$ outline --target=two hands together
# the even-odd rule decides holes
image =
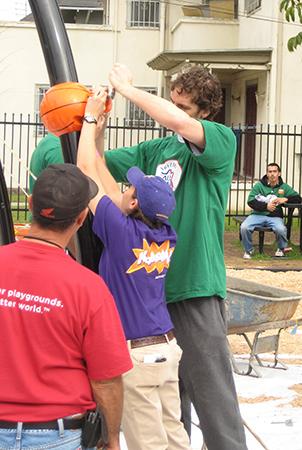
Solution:
[[[272,212],[276,209],[277,205],[280,205],[287,202],[288,199],[285,197],[282,197],[278,198],[273,201],[268,203],[267,206],[267,210],[271,212]]]
[[[93,116],[97,121],[98,132],[102,129],[106,129],[103,126],[108,119],[109,115],[109,111],[105,113],[106,109],[106,104],[109,100],[111,101],[110,97],[108,97],[108,88],[104,87],[100,84],[95,84],[91,90],[93,95],[87,99],[87,104],[85,110],[85,116]],[[132,84],[132,75],[129,69],[125,65],[120,63],[116,63],[109,76],[109,79],[114,89],[121,93],[123,86]]]

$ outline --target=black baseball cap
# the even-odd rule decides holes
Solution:
[[[60,221],[75,218],[87,207],[89,203],[98,193],[98,186],[93,180],[85,175],[78,167],[73,164],[67,163],[61,164],[52,164],[45,168],[39,175],[33,186],[33,214],[56,221]]]

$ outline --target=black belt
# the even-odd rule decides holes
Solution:
[[[44,422],[24,422],[22,426],[23,429],[59,429],[58,423],[57,419],[52,421]],[[84,417],[79,419],[63,419],[64,429],[82,429],[84,421]],[[14,422],[4,421],[0,420],[0,428],[7,429],[17,429],[18,422]]]
[[[145,346],[163,343],[167,343],[167,337],[170,342],[174,337],[174,333],[171,329],[167,334],[154,336],[150,336],[133,340],[129,341],[131,342],[131,349]]]

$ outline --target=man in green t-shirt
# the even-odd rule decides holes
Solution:
[[[187,430],[190,435],[190,399],[195,407],[206,444],[209,450],[246,450],[244,429],[240,414],[230,361],[226,335],[226,319],[224,299],[226,295],[226,278],[224,262],[223,242],[224,220],[229,190],[233,172],[236,149],[235,134],[228,128],[212,121],[220,109],[222,96],[219,80],[200,67],[194,67],[177,77],[171,84],[171,102],[143,91],[132,86],[132,75],[124,64],[116,64],[109,77],[111,83],[117,92],[135,104],[163,126],[175,132],[175,136],[143,142],[134,147],[118,149],[106,152],[106,164],[116,180],[126,182],[126,173],[131,166],[138,166],[144,173],[159,175],[171,185],[175,193],[176,207],[169,221],[179,236],[171,265],[166,277],[166,297],[177,340],[184,353],[179,368],[183,419]]]
[[[30,164],[30,171],[37,177],[48,165],[52,164],[56,164],[63,163],[63,159],[61,147],[60,140],[59,138],[50,133],[41,140],[35,149],[31,157]],[[29,178],[29,192],[31,195],[33,188],[34,183],[35,181],[31,175]]]
[[[30,170],[35,177],[37,178],[40,173],[48,166],[51,164],[56,164],[63,163],[63,157],[61,148],[60,139],[54,135],[49,133],[43,137],[33,152],[30,161]],[[32,194],[35,181],[31,174],[29,177],[29,194]],[[30,221],[32,216],[29,211],[29,215]]]

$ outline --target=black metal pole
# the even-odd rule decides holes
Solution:
[[[46,65],[51,86],[60,83],[72,81],[78,81],[76,70],[70,45],[63,20],[56,0],[29,0],[32,11],[35,21]],[[76,163],[76,157],[78,137],[78,133],[70,133],[61,137],[61,144],[65,163],[66,162]]]
[[[46,65],[51,86],[63,82],[78,81],[76,70],[70,45],[63,20],[56,0],[28,0],[34,17]],[[77,259],[80,263],[98,273],[98,263],[102,249],[102,244],[92,231],[92,215],[89,214],[83,225],[79,230],[77,234]],[[79,133],[72,132],[60,137],[63,156],[65,162],[76,164]]]
[[[11,211],[9,199],[5,181],[1,162],[0,160],[0,245],[6,245],[15,242],[14,226]]]

